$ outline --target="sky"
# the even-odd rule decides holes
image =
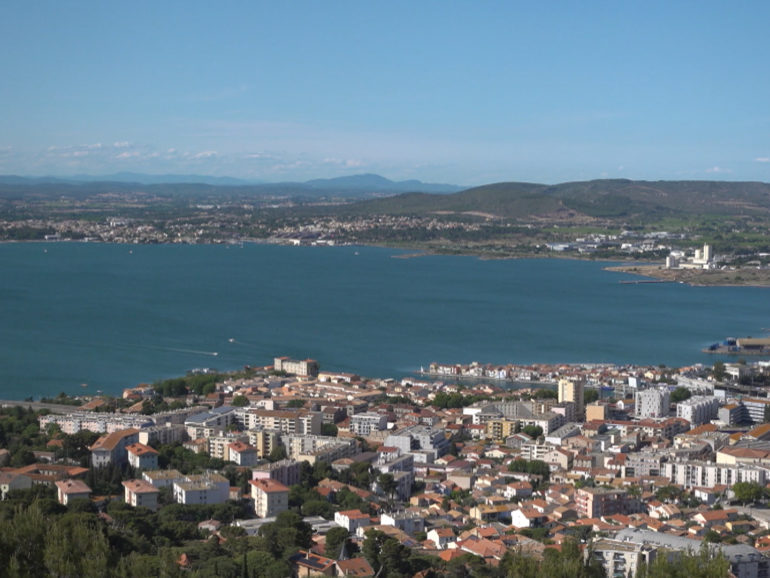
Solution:
[[[50,1],[6,0],[0,4],[0,173],[33,176],[105,175],[123,171],[225,176],[264,181],[306,180],[373,172],[394,180],[413,179],[470,186],[502,181],[557,182],[605,178],[660,179],[770,180],[770,1],[492,1],[259,1]]]

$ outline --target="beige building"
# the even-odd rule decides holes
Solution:
[[[81,480],[68,479],[63,481],[57,481],[55,484],[57,488],[57,495],[59,503],[67,506],[72,500],[79,499],[89,499],[92,491],[90,487]]]
[[[571,402],[575,404],[575,411],[576,419],[580,420],[584,419],[585,414],[584,409],[584,382],[580,379],[561,379],[558,383],[558,403]]]
[[[124,502],[134,507],[145,507],[154,511],[158,508],[158,496],[160,491],[147,481],[139,479],[134,479],[121,482],[125,489]]]
[[[287,357],[276,357],[274,360],[274,370],[279,372],[281,371],[303,377],[316,377],[319,373],[319,365],[317,361],[311,359],[301,360],[294,360]]]
[[[251,488],[251,495],[254,501],[256,515],[263,518],[272,517],[288,509],[288,500],[289,488],[277,481],[272,479],[258,479],[249,481]]]

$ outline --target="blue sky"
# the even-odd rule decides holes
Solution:
[[[467,1],[185,2],[77,2],[8,0],[0,6],[0,174],[46,175],[105,174],[122,171],[221,175],[270,181],[297,180],[372,172],[397,180],[410,178],[467,185],[504,181],[558,182],[598,178],[770,180],[770,41],[766,30],[770,17],[770,2]]]

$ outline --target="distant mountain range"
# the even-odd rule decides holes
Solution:
[[[758,182],[700,181],[639,181],[616,179],[571,182],[554,185],[514,182],[497,183],[466,189],[453,185],[423,183],[417,180],[393,181],[375,174],[364,174],[328,179],[316,179],[304,182],[254,183],[221,177],[207,177],[196,175],[146,175],[135,173],[120,173],[81,180],[48,177],[32,178],[9,175],[0,176],[0,197],[19,198],[29,195],[44,197],[59,195],[85,199],[95,194],[144,192],[177,199],[256,198],[290,198],[306,205],[301,212],[306,215],[319,214],[361,215],[374,214],[413,215],[443,213],[473,213],[503,218],[525,219],[552,218],[578,221],[586,217],[623,220],[641,216],[648,220],[689,215],[731,215],[770,218],[770,184]],[[349,201],[320,207],[314,201],[331,199]]]
[[[107,175],[75,175],[71,177],[48,176],[44,177],[28,177],[13,175],[0,175],[0,185],[20,185],[25,186],[58,184],[69,185],[104,183],[139,184],[146,185],[209,185],[219,187],[257,187],[289,189],[332,192],[336,191],[347,192],[373,192],[392,193],[403,192],[452,193],[464,189],[456,185],[424,183],[418,180],[393,181],[375,174],[364,174],[325,179],[316,179],[304,182],[272,182],[190,174],[186,175],[174,174],[155,175],[129,172],[121,172]]]
[[[638,181],[615,179],[574,182],[552,185],[529,183],[499,183],[470,188],[454,194],[436,195],[409,193],[358,202],[339,208],[349,214],[411,214],[450,213],[479,213],[504,218],[561,217],[567,219],[581,217],[621,219],[642,215],[650,218],[693,214],[748,215],[765,218],[770,216],[770,184],[757,182],[693,181]]]

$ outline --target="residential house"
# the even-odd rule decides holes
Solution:
[[[125,489],[124,502],[134,507],[146,507],[154,512],[158,507],[158,497],[160,490],[155,487],[150,483],[145,480],[139,479],[134,479],[121,482]]]
[[[128,455],[128,461],[131,466],[138,469],[147,470],[154,470],[158,468],[158,453],[154,448],[138,442],[126,446],[126,450]]]
[[[66,506],[73,500],[78,499],[89,499],[92,491],[90,487],[81,480],[68,479],[63,481],[57,481],[55,484],[57,488],[57,496],[59,503],[60,503]]]

